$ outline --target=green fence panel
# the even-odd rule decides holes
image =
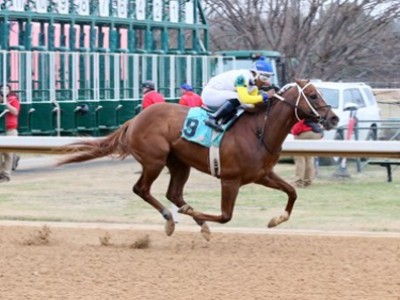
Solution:
[[[80,108],[76,102],[59,102],[60,110],[60,134],[65,136],[76,135],[77,135],[78,132],[77,127],[77,121],[76,116]]]
[[[180,98],[174,98],[172,99],[168,99],[167,102],[172,103],[179,103]]]
[[[118,120],[118,112],[122,107],[122,105],[118,102],[120,101],[113,101],[101,100],[99,104],[101,107],[98,111],[98,125],[100,132],[101,136],[115,130],[119,127]]]
[[[90,135],[97,136],[99,135],[98,122],[98,113],[101,109],[100,101],[78,101],[78,105],[82,108],[77,112],[76,117],[77,130],[79,135]]]
[[[32,135],[56,135],[55,124],[55,117],[56,113],[54,104],[50,102],[33,102],[32,107],[34,110],[31,115],[30,122],[30,130]]]
[[[121,125],[134,117],[140,112],[140,108],[141,100],[121,100],[120,103],[121,106],[117,113],[117,122],[120,126]]]
[[[5,111],[6,109],[6,105],[4,104],[0,104],[0,133],[1,135],[5,134],[6,130],[6,121],[5,123],[6,115]]]
[[[34,109],[32,108],[32,104],[28,103],[21,103],[20,106],[19,116],[18,125],[18,129],[19,135],[31,135],[31,120]]]

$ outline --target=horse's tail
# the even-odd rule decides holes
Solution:
[[[65,146],[61,148],[61,152],[65,154],[70,154],[56,163],[57,167],[65,164],[82,162],[115,154],[118,157],[122,159],[130,154],[129,149],[127,144],[126,133],[130,122],[129,121],[124,124],[117,130],[104,138],[83,141],[70,144]]]

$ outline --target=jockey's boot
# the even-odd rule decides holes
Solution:
[[[205,122],[205,124],[211,127],[218,132],[222,132],[224,130],[219,122],[221,120],[225,120],[232,115],[232,114],[235,110],[240,104],[240,102],[236,99],[232,99],[227,101],[215,112],[216,113],[211,114],[209,118]]]

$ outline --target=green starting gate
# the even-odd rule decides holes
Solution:
[[[153,80],[158,90],[165,95],[167,101],[175,102],[179,97],[179,86],[185,82],[190,83],[199,93],[215,68],[210,67],[217,65],[220,72],[224,67],[223,60],[228,59],[210,55],[208,48],[208,26],[199,0],[99,0],[95,1],[83,0],[0,0],[0,83],[4,84],[9,83],[19,96],[22,104],[20,115],[20,134],[31,135],[100,135],[110,132],[135,115],[142,96],[140,85],[144,80]]]

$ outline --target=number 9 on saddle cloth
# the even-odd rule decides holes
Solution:
[[[231,127],[236,120],[244,113],[245,109],[241,106],[239,106],[228,114],[223,117],[221,124],[222,132],[215,130],[206,124],[209,117],[212,112],[204,108],[198,107],[193,108],[189,109],[189,111],[184,123],[182,130],[182,137],[187,140],[201,145],[208,148],[212,146],[219,147],[221,141],[224,134],[227,129]]]

